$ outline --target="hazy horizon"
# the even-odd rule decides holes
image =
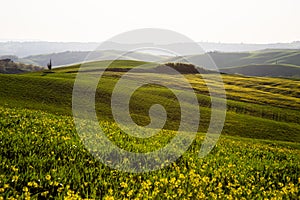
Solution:
[[[117,34],[135,29],[144,28],[161,28],[173,30],[183,34],[198,42],[235,43],[258,44],[283,43],[287,43],[300,40],[300,13],[297,11],[300,6],[300,1],[294,0],[283,1],[279,0],[252,1],[248,0],[244,1],[232,0],[222,1],[218,0],[202,1],[189,1],[185,3],[170,1],[160,1],[156,0],[149,2],[142,2],[137,0],[125,1],[99,1],[95,0],[81,1],[71,1],[47,0],[43,1],[33,0],[24,1],[12,0],[5,0],[1,2],[2,9],[0,15],[0,22],[3,28],[0,34],[1,40],[27,40],[57,42],[99,42],[104,41]]]
[[[94,41],[86,41],[88,42],[80,41],[51,41],[43,40],[25,39],[1,39],[0,37],[0,42],[4,43],[7,42],[41,42],[58,43],[100,43],[105,41],[98,41],[100,42]],[[221,44],[235,44],[240,45],[238,44],[245,45],[260,45],[277,44],[289,44],[297,42],[300,42],[300,40],[294,40],[296,41],[279,42],[281,41],[276,42],[266,43],[255,43],[237,42],[231,42],[213,41],[196,41],[196,42],[200,43],[204,43]],[[129,43],[118,43],[121,44],[129,44]],[[117,43],[119,42],[114,42]],[[140,43],[135,43],[138,44]],[[172,43],[167,43],[170,44]]]

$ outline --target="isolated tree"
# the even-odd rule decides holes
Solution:
[[[47,65],[48,69],[51,70],[52,68],[51,58],[50,61]]]

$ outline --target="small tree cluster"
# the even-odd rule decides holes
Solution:
[[[170,67],[183,74],[193,74],[198,73],[200,72],[196,69],[195,65],[191,64],[183,63],[167,63],[163,65],[159,65],[156,69],[162,72],[166,72],[168,71],[166,67],[166,66]]]

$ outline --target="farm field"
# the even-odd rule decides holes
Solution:
[[[82,144],[77,134],[72,115],[72,89],[79,65],[69,67],[53,69],[51,73],[47,71],[15,75],[0,75],[0,148],[0,199],[21,199],[25,198],[40,199],[102,199],[253,199],[299,199],[300,193],[300,81],[291,79],[241,76],[235,75],[222,75],[227,99],[227,112],[222,136],[210,154],[202,159],[197,156],[210,121],[210,99],[206,85],[200,75],[192,74],[184,75],[194,88],[200,106],[201,118],[198,133],[195,140],[186,153],[174,163],[161,170],[139,174],[122,172],[109,168],[95,159]],[[130,104],[131,117],[138,125],[147,125],[150,121],[148,114],[150,106],[157,103],[164,106],[168,114],[164,129],[157,137],[146,139],[133,139],[122,133],[112,118],[110,99],[113,87],[125,72],[116,70],[105,72],[99,83],[96,95],[96,109],[100,125],[111,140],[119,146],[130,151],[149,152],[162,147],[176,134],[180,121],[180,108],[175,96],[167,88],[156,85],[149,85],[138,89],[132,97]],[[111,69],[130,69],[146,62],[120,60],[113,63]],[[160,80],[166,84],[181,87],[182,78],[175,75],[160,74]],[[128,73],[132,79],[140,80],[152,74]],[[106,61],[90,63],[91,68],[104,66]],[[88,66],[85,73],[96,74],[96,71],[89,71]]]

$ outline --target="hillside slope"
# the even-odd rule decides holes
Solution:
[[[161,156],[149,165],[145,165],[145,158],[140,166],[131,158],[124,160],[122,166],[130,164],[135,170],[137,166],[150,167],[163,160],[164,168],[156,171],[144,173],[126,173],[112,168],[102,161],[91,154],[88,146],[84,146],[76,131],[73,118],[69,116],[54,115],[46,112],[26,109],[12,109],[0,106],[0,143],[1,161],[0,165],[1,189],[0,198],[7,199],[12,196],[16,199],[23,199],[31,197],[31,199],[125,199],[129,196],[133,199],[166,199],[175,195],[177,199],[183,199],[188,196],[192,199],[216,199],[216,196],[221,199],[276,199],[280,197],[284,199],[298,199],[299,195],[300,159],[299,143],[264,140],[248,139],[223,135],[208,156],[200,159],[198,152],[203,142],[203,134],[198,134],[193,143],[187,151],[172,164],[168,159],[165,163]],[[103,121],[99,123],[113,144],[101,149],[100,155],[106,154],[105,159],[117,160],[116,152],[113,148],[115,144],[122,149],[132,152],[152,152],[163,147],[168,143],[168,139],[174,137],[177,132],[165,130],[157,137],[145,140],[138,139],[134,140],[119,131],[117,124]],[[176,152],[179,148],[172,148],[168,153]],[[106,198],[108,194],[114,195],[114,197]],[[95,137],[95,142],[99,138]],[[95,146],[100,146],[97,142]],[[148,192],[153,188],[153,192]]]
[[[288,64],[293,65],[300,66],[300,50],[264,50],[260,51],[251,52],[235,53],[211,52],[206,54],[198,55],[191,55],[186,57],[192,61],[205,68],[212,69],[213,65],[211,58],[218,68],[226,68],[231,67],[248,65],[263,64]],[[170,60],[176,60],[179,58],[173,58]],[[181,62],[181,59],[177,60]]]
[[[300,141],[300,117],[299,81],[275,78],[249,78],[240,76],[222,75],[227,93],[227,116],[223,133],[236,136],[266,139],[294,141]],[[72,115],[72,92],[74,80],[76,76],[78,66],[62,68],[56,69],[51,73],[41,72],[32,73],[21,75],[0,75],[0,84],[5,87],[0,87],[0,104],[11,107],[16,107],[36,109],[58,114]],[[166,109],[170,117],[165,125],[165,129],[177,129],[180,118],[180,111],[178,102],[172,93],[167,89],[163,87],[153,86],[140,88],[131,99],[132,103],[132,117],[137,123],[145,125],[149,123],[149,117],[147,108],[156,103],[166,106]],[[96,110],[101,114],[100,120],[113,121],[110,103],[110,96],[115,85],[124,72],[107,71],[99,83],[99,90],[96,94]],[[205,133],[210,117],[210,101],[207,88],[200,75],[190,74],[184,75],[191,83],[197,95],[201,111],[200,131]],[[132,80],[142,81],[147,76],[155,76],[159,75],[161,80],[167,85],[179,85],[183,80],[175,75],[162,74],[128,73]],[[114,61],[113,68],[131,68],[145,63],[134,61]],[[92,63],[93,66],[103,67],[107,62]],[[85,73],[97,75],[97,71],[86,71]]]
[[[278,65],[264,64],[260,65],[256,64],[258,65],[249,65],[238,67],[234,67],[230,68],[220,69],[220,71],[225,73],[232,74],[239,74],[249,76],[259,76],[278,77],[292,77],[299,78],[300,76],[300,67],[290,65],[276,64]]]
[[[172,57],[163,55],[157,55],[141,52],[135,52],[125,53],[125,51],[107,50],[97,51],[92,53],[89,51],[76,51],[72,52],[70,51],[58,53],[29,56],[22,58],[14,58],[15,61],[35,65],[46,66],[51,58],[53,66],[61,66],[90,61],[96,61],[117,59],[122,60],[137,60],[149,62],[156,62],[160,61],[169,62],[186,62],[187,59],[197,65],[206,69],[214,69],[214,62],[222,72],[231,73],[237,73],[246,75],[259,76],[290,77],[298,77],[299,73],[296,67],[300,65],[300,50],[295,50],[280,49],[276,50],[268,49],[270,50],[265,50],[250,52],[244,52],[240,53],[236,52],[229,53],[221,52],[211,52],[199,55],[193,55],[182,57]],[[262,67],[254,67],[254,65],[259,65]],[[229,70],[224,70],[228,68],[233,68]],[[244,67],[239,69],[235,67]],[[246,68],[245,66],[252,66]]]
[[[142,81],[151,76],[155,79],[159,77],[157,84],[143,86],[137,89],[131,96],[129,108],[132,120],[142,126],[150,124],[149,110],[153,104],[161,104],[167,113],[167,120],[163,129],[150,138],[139,138],[121,130],[112,115],[111,95],[117,83],[124,74],[121,69],[127,69],[146,64],[153,67],[153,63],[137,61],[117,60],[109,67],[120,70],[104,72],[99,82],[98,75],[99,68],[103,70],[109,61],[91,62],[80,72],[89,76],[83,83],[79,91],[86,93],[88,81],[98,81],[98,86],[95,95],[95,104],[92,109],[96,111],[100,127],[106,136],[89,131],[89,121],[78,128],[92,134],[86,136],[79,133],[72,115],[72,92],[79,65],[54,69],[51,73],[46,71],[14,75],[0,73],[0,199],[30,199],[173,199],[254,199],[298,199],[300,192],[300,81],[280,78],[248,77],[237,75],[222,75],[227,97],[227,114],[222,134],[217,143],[207,156],[199,157],[199,151],[203,146],[203,141],[208,125],[211,121],[210,97],[205,83],[200,74],[186,74],[182,77],[173,74],[128,72],[130,80]],[[191,138],[191,133],[185,134],[183,140],[177,145],[170,144],[176,136],[181,117],[181,109],[178,101],[173,92],[159,85],[177,86],[177,92],[181,92],[183,78],[190,82],[196,94],[200,108],[200,119],[198,132],[195,138]],[[115,147],[130,152],[146,155],[169,146],[166,156],[143,157],[121,156]],[[180,150],[181,146],[188,147],[187,151],[181,153],[176,161],[171,160]],[[147,173],[126,173],[137,169]],[[107,138],[110,142],[104,146],[100,146]],[[157,170],[148,172],[153,166],[158,166]],[[198,107],[183,101],[193,109]],[[194,140],[190,146],[186,145],[190,139]],[[127,91],[119,91],[122,96]],[[216,85],[212,78],[211,85]]]
[[[122,51],[110,50],[106,50],[104,51],[96,51],[91,54],[91,52],[89,51],[69,51],[58,53],[39,55],[35,55],[22,58],[19,58],[19,61],[24,63],[33,64],[41,66],[46,66],[50,59],[52,60],[54,66],[66,65],[83,62],[97,60],[97,61],[106,60],[112,60],[117,58],[120,60],[132,60],[151,61],[155,62],[158,61],[163,60],[167,58],[166,56],[162,56],[154,55],[146,53],[138,52],[127,53]]]

